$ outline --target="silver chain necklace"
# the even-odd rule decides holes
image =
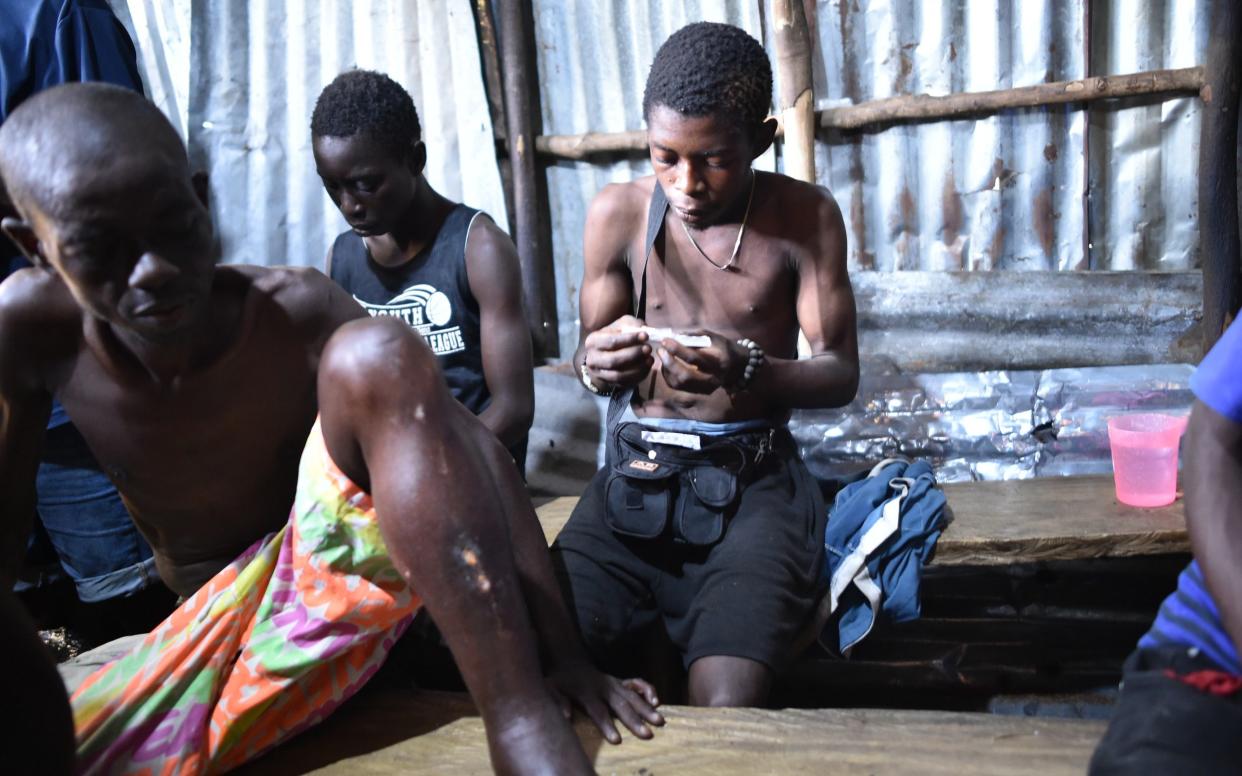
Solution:
[[[752,180],[745,213],[730,256],[727,262],[722,265],[717,263],[708,256],[694,238],[683,219],[681,223],[684,233],[704,260],[719,270],[724,271],[731,270],[737,258],[753,200],[756,175],[752,168]]]

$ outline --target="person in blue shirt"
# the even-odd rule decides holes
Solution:
[[[89,604],[130,597],[157,581],[151,549],[137,530],[112,483],[100,467],[59,403],[53,406],[38,477],[38,521],[29,557],[49,554],[49,543],[56,559],[75,584],[79,599]],[[126,31],[105,0],[5,0],[0,19],[0,125],[23,100],[47,88],[67,82],[102,81],[143,92],[135,48]],[[12,242],[0,237],[0,280],[28,265]],[[151,618],[138,613],[137,629],[153,624],[166,611],[151,611]],[[15,214],[0,184],[0,218]],[[18,590],[37,586],[37,580],[19,582]],[[122,619],[136,615],[129,606]]]
[[[4,13],[0,15],[0,125],[26,97],[52,86],[72,81],[102,81],[142,91],[135,50],[131,40],[105,0],[5,0]],[[0,240],[0,281],[16,269],[27,266],[16,246],[7,240]],[[0,185],[0,216],[15,215]]]
[[[1185,442],[1186,462],[1183,477],[1187,523],[1195,559],[1179,577],[1177,590],[1164,601],[1154,623],[1126,663],[1120,696],[1110,725],[1091,762],[1091,774],[1148,773],[1234,774],[1242,771],[1242,557],[1242,324],[1233,324],[1204,359],[1190,382],[1196,397]]]

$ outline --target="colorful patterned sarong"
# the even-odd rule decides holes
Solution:
[[[295,502],[287,526],[257,542],[186,601],[130,653],[91,675],[72,696],[79,771],[83,773],[182,774],[218,773],[236,767],[321,720],[364,685],[377,670],[422,603],[389,561],[370,497],[348,479],[330,459],[317,421],[302,454]]]

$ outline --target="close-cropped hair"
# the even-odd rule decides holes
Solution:
[[[396,157],[404,157],[421,137],[419,118],[412,99],[403,87],[385,74],[368,70],[354,69],[340,74],[322,91],[317,100],[311,118],[312,137],[350,137],[362,133],[377,141]]]
[[[740,28],[725,24],[698,22],[683,27],[667,39],[657,52],[647,79],[643,101],[644,118],[649,119],[654,106],[662,105],[684,115],[696,117],[712,115],[736,122],[739,128],[748,132],[753,131],[766,119],[771,101],[773,82],[771,64],[761,44]]]

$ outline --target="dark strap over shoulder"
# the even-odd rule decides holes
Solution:
[[[660,234],[669,205],[658,180],[653,189],[647,220],[647,230],[644,245],[643,260],[635,313],[641,319],[645,319],[647,279],[648,264],[654,248],[654,244]],[[632,400],[634,388],[618,391],[611,396],[607,413],[606,428],[610,436],[618,419]],[[611,447],[611,439],[607,446]]]
[[[647,221],[647,231],[644,246],[643,263],[640,278],[640,285],[636,309],[636,316],[645,320],[647,276],[647,268],[656,241],[663,226],[665,216],[668,210],[669,204],[657,179],[654,186],[650,203]]]

